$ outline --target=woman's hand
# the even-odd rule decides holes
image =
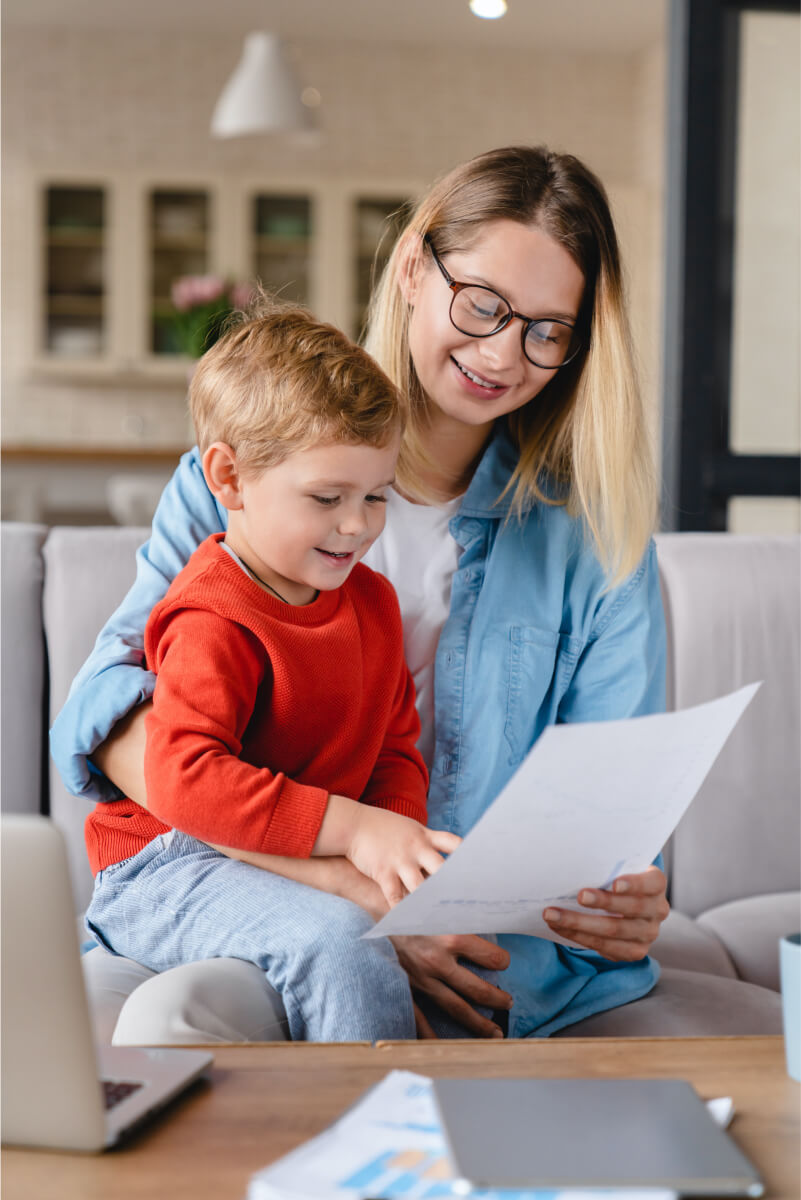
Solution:
[[[468,1031],[480,1037],[495,1038],[503,1036],[501,1028],[474,1010],[473,1003],[492,1009],[510,1009],[513,998],[506,992],[478,976],[458,961],[461,957],[491,970],[504,970],[509,964],[509,952],[477,935],[457,935],[427,936],[408,935],[391,937],[401,964],[409,977],[413,992],[427,996]],[[435,1038],[434,1033],[421,1011],[416,1007],[418,1034],[421,1038]]]
[[[640,873],[622,876],[614,881],[611,890],[585,889],[578,893],[579,902],[594,912],[580,913],[550,907],[544,911],[544,919],[553,931],[613,961],[637,961],[648,954],[670,909],[666,896],[667,877],[658,867],[652,866]],[[619,916],[594,915],[600,910]]]

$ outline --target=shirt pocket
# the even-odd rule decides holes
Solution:
[[[554,723],[561,693],[575,666],[577,647],[573,638],[553,631],[529,626],[513,626],[509,631],[508,660],[504,737],[509,751],[509,765],[516,765],[522,761],[546,725]]]

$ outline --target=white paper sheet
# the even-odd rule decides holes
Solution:
[[[719,699],[677,712],[609,722],[559,725],[547,728],[510,782],[438,872],[396,906],[364,936],[423,933],[525,933],[564,943],[542,920],[542,911],[550,904],[591,913],[576,902],[582,888],[605,888],[619,875],[643,870],[656,858],[695,795],[735,725],[761,684],[754,683]]]
[[[676,1200],[676,1194],[670,1190],[646,1189],[580,1191],[520,1189],[495,1190],[466,1188],[463,1181],[453,1179],[429,1078],[408,1072],[394,1070],[366,1094],[331,1127],[251,1178],[247,1200],[367,1200],[370,1196],[386,1200],[455,1200],[469,1194],[473,1200]]]

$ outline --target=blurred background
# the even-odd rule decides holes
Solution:
[[[358,337],[377,247],[385,257],[405,206],[435,177],[465,158],[496,145],[543,142],[582,157],[607,185],[623,244],[637,352],[663,473],[663,527],[790,531],[801,529],[799,374],[799,110],[799,5],[778,0],[509,0],[505,17],[478,19],[463,0],[182,0],[4,0],[2,20],[2,502],[4,519],[68,523],[148,523],[160,488],[191,439],[185,392],[194,348],[192,316],[225,311],[233,288],[258,278]],[[247,34],[269,31],[299,94],[303,127],[214,136],[211,117],[241,58]]]

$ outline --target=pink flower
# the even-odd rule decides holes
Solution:
[[[255,290],[252,284],[248,282],[237,282],[232,285],[229,293],[231,303],[234,309],[239,310],[245,310],[251,305],[254,295]]]
[[[184,276],[177,279],[173,282],[171,290],[171,297],[174,307],[180,312],[186,312],[195,307],[214,302],[223,296],[225,292],[225,281],[218,276],[210,275],[203,276]]]

